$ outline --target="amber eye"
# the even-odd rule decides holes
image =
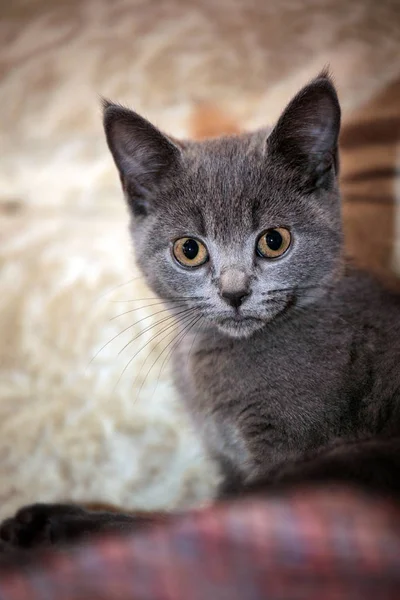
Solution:
[[[288,229],[282,228],[274,228],[266,231],[260,236],[257,242],[257,252],[259,256],[272,259],[282,256],[289,248],[291,241],[291,235]]]
[[[185,237],[176,240],[173,246],[173,253],[177,261],[182,265],[188,267],[198,267],[205,263],[208,259],[208,253],[206,248],[203,243],[196,239]]]

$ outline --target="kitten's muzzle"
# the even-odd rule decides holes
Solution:
[[[245,299],[251,294],[250,283],[250,278],[244,271],[232,268],[222,271],[219,281],[219,292],[222,299],[228,304],[237,310],[241,306]]]
[[[237,292],[227,292],[221,293],[221,297],[231,306],[236,309],[239,308],[247,296],[248,297],[251,293],[251,291],[239,291]]]

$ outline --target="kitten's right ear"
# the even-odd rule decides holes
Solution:
[[[334,173],[338,174],[338,138],[340,129],[341,111],[336,91],[328,71],[323,71],[319,76],[301,90],[292,100],[282,114],[267,141],[268,148],[271,154],[282,159],[286,164],[298,168],[302,174],[312,186],[319,187],[326,183],[333,166]]]
[[[103,100],[104,115],[103,120],[107,143],[119,172],[123,189],[129,205],[135,215],[145,215],[148,210],[152,193],[165,175],[178,165],[180,156],[180,149],[175,144],[148,121],[136,113],[124,107]]]

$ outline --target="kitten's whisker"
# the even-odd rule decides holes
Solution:
[[[173,347],[174,349],[176,344],[180,342],[185,336],[187,331],[189,327],[197,321],[200,317],[196,316],[187,324],[184,325],[183,334],[184,332],[183,338],[179,337],[182,333],[181,329],[174,338],[168,343],[166,347],[162,349],[161,353],[159,354],[148,370],[141,385],[139,389],[136,398],[140,397],[140,394],[143,387],[150,372],[164,352],[168,349],[170,345],[176,341],[176,343]],[[154,389],[153,394],[156,393]],[[162,367],[165,364],[163,363]]]
[[[199,332],[200,331],[196,331],[196,332],[193,338],[192,343],[190,347],[188,355],[186,365],[187,370],[189,366],[189,362],[193,347],[195,343],[197,336]]]
[[[319,285],[301,286],[295,285],[295,286],[287,288],[276,289],[268,290],[264,292],[261,293],[261,295],[268,295],[282,293],[286,292],[289,293],[294,293],[299,290],[318,289],[319,289],[324,286]]]
[[[176,316],[183,315],[196,309],[191,308],[187,308],[182,311],[175,314],[177,315],[171,314],[162,318],[148,326],[143,330],[138,333],[135,337],[128,341],[124,347],[118,352],[118,356],[132,343],[135,341],[145,333],[146,333],[155,327],[167,321],[172,319],[176,320]],[[165,312],[164,310],[159,312]]]
[[[143,318],[128,326],[114,336],[105,344],[99,349],[91,359],[89,363],[89,365],[95,360],[100,353],[101,352],[111,343],[121,335],[136,325],[145,320],[152,317],[157,314],[164,312],[169,309],[164,309],[161,311],[159,311],[155,313],[150,314]],[[154,326],[157,325],[157,322],[152,325]]]
[[[187,318],[192,318],[192,314],[191,314],[194,309],[190,309],[190,314],[183,315],[178,322],[174,319],[173,323],[171,323],[151,337],[152,338],[134,354],[128,361],[119,377],[115,387],[118,385],[121,379],[126,371],[137,355],[141,353],[144,348],[150,343],[156,339],[160,335],[166,331],[173,328],[177,326],[178,323],[186,321]],[[148,357],[147,356],[145,360],[142,364],[141,369],[143,367]],[[163,339],[172,333],[171,330],[167,335],[162,338]],[[134,378],[134,384],[138,376],[138,375]],[[161,339],[156,346],[162,341]]]
[[[196,301],[207,301],[208,299],[207,297],[199,296],[190,296],[186,297],[180,297],[160,299],[160,297],[137,298],[130,300],[122,300],[110,301],[116,303],[123,303],[143,301],[154,300],[159,300],[165,303],[169,302],[170,303],[174,302],[189,301],[195,300]]]
[[[89,364],[91,364],[104,349],[111,343],[121,335],[136,325],[145,320],[150,318],[155,315],[153,314],[158,314],[162,312],[165,312],[165,308],[164,310],[148,315],[128,326],[114,336],[105,344],[101,347],[91,359]]]
[[[154,303],[138,307],[135,309],[133,310],[139,310],[140,308],[144,308],[148,306],[155,306],[159,304],[165,304],[165,301],[163,300],[154,298]],[[113,301],[110,302],[114,303],[126,303],[133,302],[133,300],[117,300]],[[144,301],[145,301],[145,299],[141,299]],[[153,302],[153,299],[150,300]],[[121,314],[125,314],[127,313],[123,313]]]
[[[184,323],[186,319],[193,315],[183,315],[178,321],[174,320],[174,322],[168,325],[158,332],[135,353],[131,360],[135,358],[147,345],[156,339],[159,335],[172,328],[177,327],[180,323]],[[168,336],[164,336],[156,343],[151,352],[157,347],[158,347],[162,340]],[[151,353],[145,358],[145,359],[141,367],[142,368],[147,360]],[[167,335],[171,335],[170,331]]]
[[[288,300],[289,297],[290,299],[290,295],[287,296],[287,297],[271,298],[263,299],[262,301],[262,305],[264,305],[280,303],[283,301]]]
[[[158,375],[156,384],[155,389],[153,393],[154,394],[157,388],[159,380],[161,376],[163,368],[166,362],[171,356],[176,347],[184,338],[197,323],[203,318],[201,314],[194,322],[195,323],[189,324],[188,330],[186,327],[186,330],[182,338],[177,344],[177,345],[172,348],[169,354],[165,357]],[[192,342],[189,352],[189,356],[192,349],[193,345],[198,333],[198,331],[197,331]]]
[[[135,281],[144,277],[142,275],[138,275],[124,283],[119,284],[112,288],[102,293],[96,300],[99,300],[103,298],[118,289],[127,285],[128,285],[134,281]]]
[[[166,331],[169,330],[155,345],[150,352],[145,358],[141,365],[140,369],[135,377],[132,385],[134,387],[140,372],[143,368],[149,358],[154,351],[162,342],[165,339],[170,335],[174,333],[174,329],[175,329],[180,325],[186,323],[194,317],[193,316],[192,313],[183,316],[179,321],[175,321],[171,324],[164,328],[149,340],[130,360],[130,362],[151,342],[153,341],[160,335]],[[177,333],[179,334],[179,330]]]
[[[163,301],[155,303],[142,306],[138,307],[137,307],[116,315],[109,320],[112,321],[123,316],[142,309],[150,308],[150,307],[163,305],[164,303]],[[171,309],[169,308],[165,308],[165,311],[169,311]],[[181,306],[184,306],[184,303],[182,303]]]

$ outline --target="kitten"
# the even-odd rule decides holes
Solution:
[[[131,231],[138,263],[151,288],[178,314],[183,335],[175,353],[175,383],[210,455],[220,462],[228,485],[245,485],[267,477],[281,465],[335,441],[397,435],[400,429],[400,374],[397,366],[400,353],[400,301],[369,278],[348,266],[344,260],[338,176],[338,140],[340,128],[340,106],[331,78],[324,72],[294,97],[273,129],[202,142],[176,142],[166,137],[143,118],[120,106],[106,103],[104,121],[108,144],[117,166],[132,215]]]
[[[340,127],[340,105],[330,76],[324,72],[294,96],[273,129],[201,142],[179,142],[167,137],[139,115],[121,106],[105,102],[104,123],[108,144],[120,174],[123,190],[132,215],[131,230],[137,261],[149,285],[169,306],[181,328],[180,342],[175,350],[174,381],[210,456],[219,462],[225,480],[221,493],[282,481],[332,479],[375,481],[386,490],[397,489],[400,470],[393,448],[399,449],[400,417],[400,299],[348,265],[344,259],[338,175],[338,142]],[[7,523],[7,539],[17,541],[21,518]],[[91,530],[93,518],[84,517],[81,525]]]

